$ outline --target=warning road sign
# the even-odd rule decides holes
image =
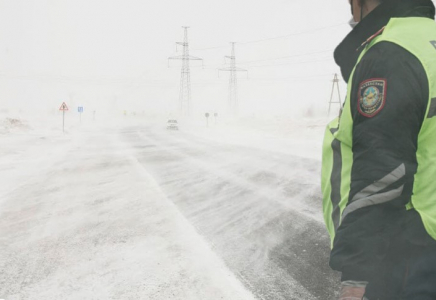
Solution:
[[[68,111],[69,110],[65,102],[63,102],[59,110],[64,111]]]
[[[64,112],[62,114],[63,116],[63,132],[65,132],[65,111],[68,111],[68,108],[65,102],[64,101],[59,109],[59,110]]]

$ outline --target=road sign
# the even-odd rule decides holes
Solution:
[[[69,110],[65,102],[63,102],[60,108],[59,109],[59,110],[64,111],[68,111]]]
[[[83,107],[78,107],[78,111],[80,116],[80,123],[81,121],[81,115],[83,112]]]
[[[59,110],[63,112],[63,132],[66,132],[64,131],[65,123],[65,111],[68,111],[68,108],[65,102],[64,101],[59,109]]]

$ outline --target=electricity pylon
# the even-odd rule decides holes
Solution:
[[[182,60],[181,76],[180,81],[180,89],[179,96],[180,110],[183,115],[189,115],[191,111],[191,90],[190,75],[190,71],[189,60],[203,60],[202,58],[194,57],[189,55],[188,29],[189,27],[184,26],[184,42],[178,42],[175,44],[183,46],[183,54],[180,56],[169,57],[168,60]]]
[[[331,96],[329,103],[329,107],[328,116],[330,116],[331,105],[334,104],[338,103],[339,105],[339,109],[342,109],[342,105],[340,93],[339,86],[339,80],[337,74],[335,73],[333,81],[332,91]],[[335,86],[336,84],[338,95],[338,101],[333,101],[333,99]]]
[[[229,79],[228,102],[228,106],[229,112],[235,114],[236,116],[239,112],[238,94],[237,89],[237,77],[236,72],[248,72],[247,70],[236,67],[235,46],[235,42],[232,42],[232,49],[231,56],[226,56],[224,57],[230,59],[230,67],[226,68],[219,69],[219,71],[229,71],[230,73]]]

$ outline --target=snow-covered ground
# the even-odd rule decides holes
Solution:
[[[19,119],[15,124],[6,119],[0,135],[0,285],[0,299],[258,299],[332,299],[338,277],[328,269],[328,239],[322,220],[319,181],[322,134],[327,120],[321,119],[292,120],[280,118],[266,120],[252,117],[233,121],[210,120],[209,128],[203,119],[196,122],[180,120],[180,131],[165,130],[165,119],[142,117],[78,122],[72,122],[63,134],[57,118],[49,121]]]

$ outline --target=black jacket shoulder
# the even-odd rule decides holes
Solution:
[[[423,120],[427,107],[429,96],[429,82],[424,67],[417,57],[402,47],[392,42],[384,41],[376,44],[367,51],[357,65],[354,73],[351,100],[355,102],[357,99],[359,85],[362,81],[374,78],[383,78],[387,79],[387,96],[390,98],[401,96],[404,101],[409,103],[419,115],[420,119]],[[351,110],[353,118],[358,117],[356,107],[356,105],[351,105]]]

